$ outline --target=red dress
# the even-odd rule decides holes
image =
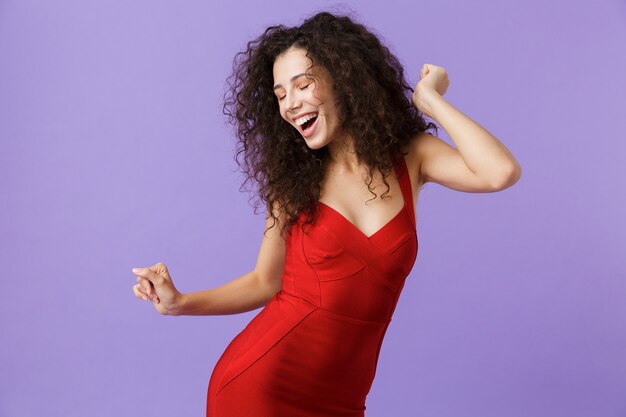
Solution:
[[[293,226],[291,235],[286,235],[286,257],[281,289],[230,343],[217,363],[210,379],[207,398],[206,417],[364,417],[366,397],[373,382],[383,339],[405,281],[415,262],[418,246],[412,188],[404,157],[400,157],[394,167],[400,186],[404,203],[403,209],[379,230],[368,237],[336,210],[319,201],[319,217],[316,223],[305,226],[305,234],[300,228],[304,213]]]

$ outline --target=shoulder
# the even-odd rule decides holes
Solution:
[[[426,179],[421,170],[422,164],[429,152],[433,147],[433,142],[440,141],[440,139],[426,132],[419,132],[410,139],[404,150],[405,156],[404,156],[408,171],[411,178],[416,189],[420,188],[425,184]]]
[[[271,205],[267,204],[266,207],[266,232],[271,229],[275,235],[279,237],[284,240],[283,228],[287,220],[287,215],[283,209],[282,204],[278,201],[275,200]]]

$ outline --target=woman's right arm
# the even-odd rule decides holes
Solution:
[[[226,315],[242,313],[262,307],[282,288],[282,275],[284,268],[286,249],[285,239],[280,233],[283,218],[279,218],[275,225],[271,217],[267,215],[265,229],[273,225],[264,235],[254,270],[221,286],[212,289],[182,294],[178,303],[171,308],[171,315]],[[276,209],[273,213],[279,213]]]

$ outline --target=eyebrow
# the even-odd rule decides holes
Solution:
[[[306,75],[305,73],[302,73],[295,75],[290,79],[290,83],[291,83],[301,76]],[[273,87],[273,90],[275,90],[279,88],[283,88],[284,87],[280,84],[278,84]]]

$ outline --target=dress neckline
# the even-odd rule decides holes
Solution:
[[[383,232],[401,218],[402,213],[407,211],[408,204],[407,203],[407,198],[411,198],[411,195],[407,196],[405,188],[406,186],[404,182],[407,178],[403,178],[407,175],[406,162],[401,154],[400,156],[401,161],[396,162],[394,165],[394,169],[399,186],[403,204],[400,210],[388,221],[371,235],[367,235],[353,223],[347,219],[344,215],[332,207],[318,200],[318,207],[322,207],[337,217],[349,227],[366,240],[371,240]]]

